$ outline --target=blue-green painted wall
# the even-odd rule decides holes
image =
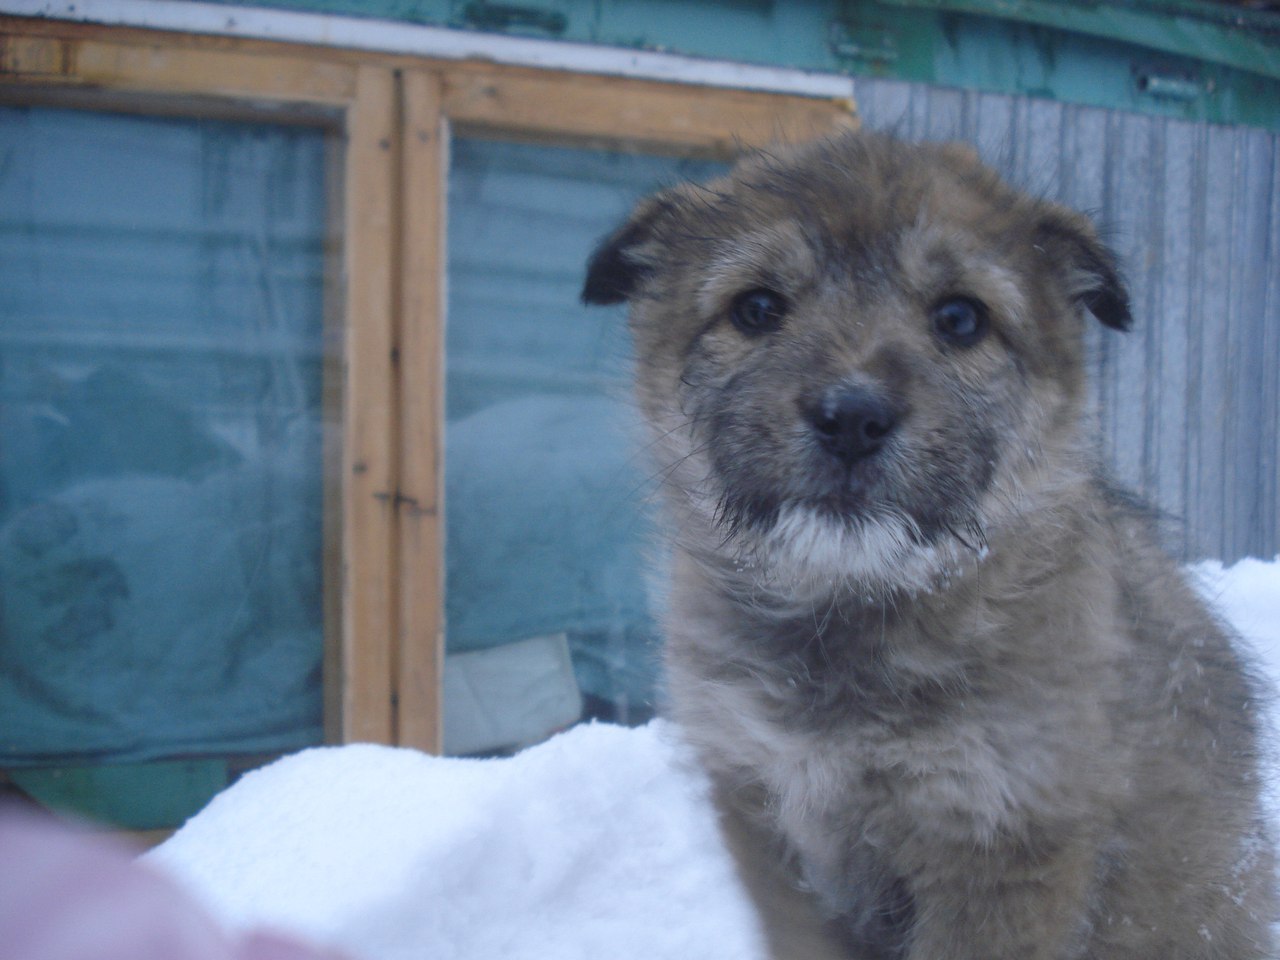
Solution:
[[[1280,16],[1192,0],[1135,0],[1101,5],[1067,0],[849,0],[534,0],[504,4],[455,0],[276,0],[260,6],[386,19],[464,29],[666,51],[737,61],[898,79],[966,89],[1024,95],[1163,116],[1280,129]]]

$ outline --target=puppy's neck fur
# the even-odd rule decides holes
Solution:
[[[821,585],[810,578],[803,596],[771,577],[766,567],[725,553],[681,551],[677,558],[668,628],[675,673],[744,685],[787,714],[786,723],[828,729],[850,719],[850,711],[880,717],[927,713],[970,695],[975,687],[989,681],[992,670],[1035,674],[1039,668],[1023,661],[1043,657],[1044,651],[1025,647],[1025,637],[1040,625],[1026,622],[1027,611],[1049,612],[1065,625],[1080,616],[1067,598],[1107,588],[1091,583],[1090,543],[1095,535],[1107,536],[1105,523],[1075,502],[1024,516],[1016,535],[997,532],[980,552],[954,544],[949,564],[937,566],[926,582],[873,588],[847,579],[829,578]],[[1081,652],[1086,660],[1102,654]],[[1075,590],[1065,581],[1080,580]]]

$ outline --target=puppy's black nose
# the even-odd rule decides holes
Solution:
[[[892,406],[880,395],[863,387],[840,385],[828,389],[814,402],[809,405],[805,412],[822,447],[849,465],[878,451],[897,423],[898,418]]]

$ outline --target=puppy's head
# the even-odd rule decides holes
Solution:
[[[956,558],[982,551],[987,538],[1021,514],[1044,506],[1081,465],[1082,324],[1089,313],[1111,328],[1127,329],[1131,313],[1112,257],[1080,214],[1016,193],[961,146],[912,146],[883,136],[862,133],[748,157],[717,182],[676,187],[640,203],[630,220],[602,242],[590,261],[583,297],[588,304],[630,301],[641,405],[654,430],[655,447],[688,549],[752,563],[777,582],[849,580],[867,589],[924,586]]]

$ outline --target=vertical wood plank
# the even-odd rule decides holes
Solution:
[[[1124,336],[1110,330],[1101,330],[1107,363],[1109,416],[1112,426],[1111,466],[1125,485],[1148,497],[1154,496],[1157,488],[1148,468],[1155,458],[1152,446],[1155,397],[1147,393],[1152,380],[1147,370],[1157,369],[1160,329],[1156,321],[1157,305],[1152,279],[1159,274],[1162,248],[1158,240],[1164,229],[1158,185],[1163,182],[1163,145],[1157,121],[1145,117],[1118,113],[1110,115],[1108,202],[1102,227],[1114,234],[1130,299],[1139,319],[1136,330]]]
[[[1185,458],[1181,466],[1187,507],[1183,520],[1188,554],[1193,557],[1221,556],[1212,550],[1206,533],[1204,489],[1201,464],[1209,452],[1204,434],[1205,384],[1204,370],[1206,333],[1204,290],[1209,259],[1206,242],[1207,125],[1198,125],[1190,131],[1191,149],[1188,224],[1188,244],[1191,251],[1187,267],[1188,284],[1186,294],[1189,325],[1187,335],[1187,378],[1185,383],[1187,420],[1184,442]]]
[[[1229,506],[1226,491],[1235,469],[1227,461],[1228,400],[1234,364],[1233,324],[1229,304],[1232,246],[1232,210],[1238,199],[1230,172],[1234,171],[1234,132],[1226,127],[1209,126],[1205,128],[1204,159],[1197,172],[1201,179],[1196,192],[1201,203],[1197,247],[1201,252],[1201,285],[1196,312],[1198,324],[1199,401],[1196,443],[1193,465],[1196,494],[1196,527],[1192,542],[1205,557],[1233,558],[1225,534]]]
[[[983,158],[998,169],[1008,172],[1014,168],[1016,146],[1013,133],[1015,115],[1013,98],[1004,96],[986,96],[975,99],[973,108],[974,142]]]
[[[966,98],[965,91],[946,88],[928,88],[925,96],[927,104],[926,116],[927,122],[921,136],[930,140],[949,140],[964,139],[965,133],[963,126]]]
[[[397,637],[397,743],[436,753],[442,750],[442,681],[443,657],[442,604],[443,570],[443,329],[444,245],[448,134],[441,107],[443,81],[437,74],[414,70],[402,74],[401,211],[399,362],[400,463],[397,507],[399,602]]]
[[[1261,307],[1265,336],[1261,347],[1262,357],[1268,358],[1264,384],[1263,417],[1261,428],[1263,443],[1259,458],[1264,480],[1261,498],[1263,515],[1261,531],[1265,539],[1256,555],[1264,558],[1280,554],[1280,433],[1280,137],[1273,137],[1269,190],[1270,232],[1266,247],[1267,279]]]
[[[1192,331],[1199,320],[1192,315],[1191,304],[1198,277],[1198,253],[1191,243],[1196,231],[1194,204],[1195,146],[1193,125],[1180,121],[1165,121],[1166,140],[1163,177],[1158,187],[1163,197],[1163,222],[1159,273],[1152,281],[1158,287],[1157,308],[1145,321],[1160,339],[1159,366],[1149,374],[1154,381],[1150,388],[1156,445],[1153,466],[1158,484],[1155,502],[1172,515],[1180,549],[1184,553],[1188,550],[1186,522],[1189,515],[1189,486],[1185,467],[1188,461],[1187,437],[1191,425]]]
[[[345,402],[345,330],[344,237],[345,139],[333,135],[325,140],[325,209],[324,274],[322,352],[322,465],[324,490],[322,524],[322,607],[323,643],[322,690],[325,743],[342,742],[343,639],[345,631],[342,614],[344,589],[343,524],[345,477],[343,433]]]
[[[357,72],[355,97],[348,111],[345,208],[346,350],[347,366],[344,429],[344,544],[341,737],[343,741],[394,742],[392,695],[394,608],[393,574],[395,479],[394,449],[393,312],[394,203],[397,127],[394,75],[389,69],[362,65]]]
[[[1064,106],[1060,103],[1051,101],[1030,100],[1028,121],[1025,130],[1026,148],[1026,166],[1019,183],[1035,195],[1045,197],[1053,197],[1061,180],[1061,167],[1063,160],[1060,149],[1062,133]]]
[[[1278,465],[1265,462],[1263,454],[1266,443],[1262,429],[1266,422],[1267,368],[1280,362],[1280,356],[1266,354],[1261,348],[1266,341],[1267,316],[1264,310],[1270,257],[1257,251],[1268,251],[1270,206],[1261,200],[1269,195],[1274,137],[1263,131],[1241,129],[1237,131],[1237,180],[1242,198],[1254,198],[1238,204],[1233,239],[1232,315],[1240,319],[1235,333],[1239,347],[1231,381],[1233,393],[1230,419],[1232,442],[1227,452],[1237,469],[1228,496],[1235,509],[1233,520],[1233,555],[1264,556],[1267,538],[1263,526],[1266,515],[1264,506],[1269,474],[1273,478]]]

